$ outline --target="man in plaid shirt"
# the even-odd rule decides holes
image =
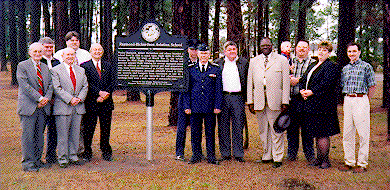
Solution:
[[[291,83],[291,99],[290,103],[291,107],[291,114],[293,123],[292,123],[291,127],[287,129],[288,151],[288,161],[295,161],[297,158],[297,154],[299,147],[299,129],[303,122],[305,122],[300,113],[294,112],[294,108],[297,104],[296,102],[300,96],[298,83],[301,77],[306,71],[309,65],[315,61],[308,56],[310,50],[308,42],[302,40],[297,43],[296,50],[296,57],[292,59],[292,64],[290,69],[292,74],[290,75]],[[303,150],[306,158],[310,163],[314,161],[313,139],[306,137],[306,133],[302,133],[302,140]]]
[[[373,68],[370,64],[363,61],[359,58],[361,51],[360,45],[356,43],[350,43],[347,47],[347,54],[351,62],[345,66],[342,71],[342,91],[345,95],[344,100],[344,119],[343,138],[343,142],[345,165],[339,167],[339,170],[344,171],[353,171],[353,173],[362,173],[367,171],[369,148],[370,126],[370,106],[369,99],[373,96],[375,89],[375,81]],[[357,163],[355,157],[355,139],[356,131],[358,132],[359,138],[359,150]]]

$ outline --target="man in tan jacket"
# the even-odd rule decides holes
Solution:
[[[250,60],[248,75],[247,94],[247,102],[250,112],[257,115],[260,132],[260,137],[263,143],[263,154],[262,159],[256,162],[263,163],[269,163],[273,161],[274,163],[273,167],[276,168],[280,167],[282,163],[284,148],[284,133],[275,133],[273,126],[276,119],[281,112],[287,109],[289,101],[290,88],[289,67],[288,60],[283,56],[272,51],[272,44],[270,38],[263,38],[260,45],[262,53]]]

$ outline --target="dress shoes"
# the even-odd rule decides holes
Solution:
[[[38,168],[50,168],[52,165],[52,163],[46,162],[38,161],[36,165]]]
[[[69,164],[67,163],[59,163],[59,167],[62,168],[67,168]]]
[[[318,167],[321,169],[327,169],[331,167],[331,164],[328,162],[324,162]]]
[[[195,164],[201,162],[201,159],[192,159],[187,163],[190,164]]]
[[[273,160],[257,160],[254,162],[264,164],[268,164],[273,162]]]
[[[241,157],[235,157],[235,160],[242,163],[245,162],[247,162]]]
[[[36,166],[31,166],[33,167],[25,167],[24,166],[23,171],[28,172],[38,172],[39,170],[40,169]]]
[[[177,157],[176,155],[175,160],[182,161],[184,162],[185,161],[185,157],[181,155],[178,156]]]
[[[102,156],[103,160],[108,161],[112,161],[112,154],[110,153],[103,153]]]
[[[367,172],[367,169],[363,167],[359,166],[355,168],[351,171],[354,173],[363,173]]]
[[[70,165],[84,165],[86,162],[84,160],[80,159],[76,161],[70,161]]]
[[[353,167],[345,164],[339,167],[338,168],[339,171],[344,171],[342,172],[351,171],[353,170]]]
[[[219,161],[213,160],[212,161],[208,161],[209,164],[218,165],[220,165]]]
[[[309,163],[308,166],[312,166],[316,167],[321,165],[321,162],[319,160],[315,159],[315,160]]]
[[[217,161],[223,162],[221,161],[226,161],[231,160],[231,157],[229,156],[222,156],[222,158]]]
[[[282,166],[282,162],[274,162],[272,167],[274,168],[278,168]]]

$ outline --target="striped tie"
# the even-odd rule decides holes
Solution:
[[[99,66],[97,62],[96,68],[99,75],[100,80],[101,78],[101,68],[100,70]]]
[[[39,92],[43,97],[43,78],[41,72],[41,68],[39,63],[36,64],[37,68],[37,75],[39,86]]]

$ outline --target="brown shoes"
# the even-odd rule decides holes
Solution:
[[[363,167],[359,166],[357,167],[352,170],[354,174],[355,173],[363,173],[367,172],[367,169]]]
[[[338,168],[339,171],[344,171],[344,172],[353,170],[353,167],[345,164],[339,167]]]

